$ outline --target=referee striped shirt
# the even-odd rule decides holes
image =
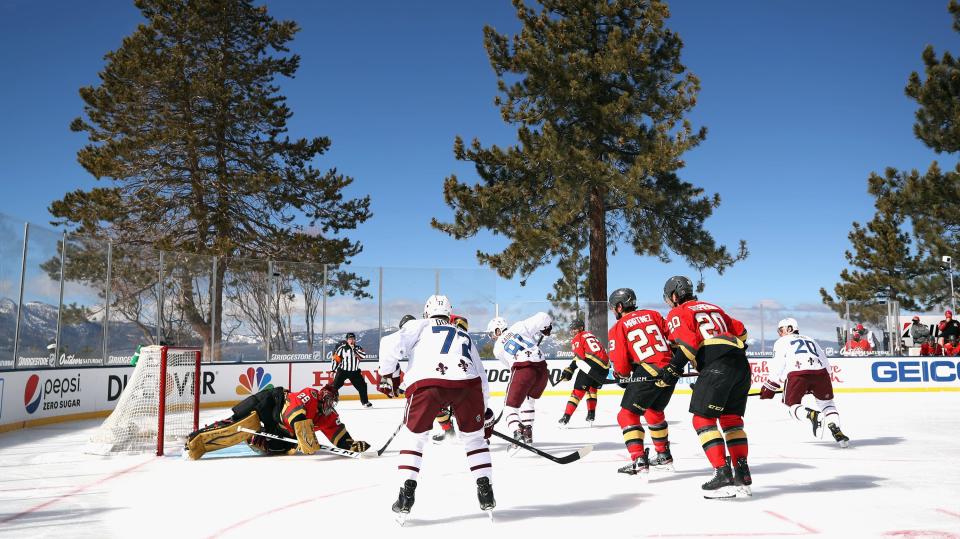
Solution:
[[[364,359],[365,355],[361,346],[357,345],[351,347],[347,342],[341,342],[333,353],[341,358],[339,365],[334,361],[331,370],[342,369],[348,371],[356,371],[361,369],[360,365],[360,361]]]

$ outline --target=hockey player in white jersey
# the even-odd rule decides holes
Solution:
[[[398,469],[404,481],[397,500],[392,507],[401,524],[412,507],[425,445],[438,412],[445,407],[452,406],[454,415],[460,428],[468,465],[476,480],[478,497],[482,510],[490,511],[496,506],[491,484],[492,466],[487,440],[493,421],[493,412],[488,408],[489,388],[485,372],[477,350],[466,332],[449,323],[451,308],[449,300],[445,296],[435,295],[428,298],[424,308],[424,319],[407,322],[398,333],[399,337],[389,349],[380,349],[379,373],[393,373],[403,357],[409,358],[404,376],[407,401],[404,426],[401,430]],[[392,377],[382,377],[383,392],[396,394]]]
[[[529,318],[516,323],[500,335],[493,347],[495,357],[512,370],[506,393],[504,413],[509,429],[513,430],[515,439],[532,444],[536,400],[541,397],[549,379],[547,365],[539,345],[544,336],[550,335],[552,328],[552,319],[547,313],[539,312]]]
[[[810,420],[815,437],[821,435],[824,422],[842,448],[849,446],[849,438],[841,431],[839,414],[833,400],[834,396],[829,372],[830,362],[823,350],[813,338],[800,334],[797,321],[792,318],[785,318],[778,323],[778,334],[780,338],[775,342],[769,377],[760,392],[760,399],[771,399],[777,390],[783,387],[783,403],[788,406],[791,417],[799,421]],[[802,398],[808,394],[813,394],[817,409],[808,408],[802,405]]]

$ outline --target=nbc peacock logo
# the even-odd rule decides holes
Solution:
[[[265,372],[262,366],[255,368],[249,367],[246,372],[241,374],[239,378],[240,383],[236,388],[236,394],[241,395],[246,395],[253,394],[266,389],[272,389],[274,386],[270,382],[272,378],[270,374]]]
[[[42,394],[39,382],[39,375],[33,374],[28,378],[24,392],[24,403],[26,410],[29,414],[33,414],[37,410],[40,405]]]

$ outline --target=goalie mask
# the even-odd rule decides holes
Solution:
[[[327,384],[320,389],[317,393],[318,405],[318,412],[322,413],[324,416],[329,415],[334,411],[339,399],[338,391],[331,385]]]

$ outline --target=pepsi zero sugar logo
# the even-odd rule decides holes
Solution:
[[[30,414],[35,413],[42,403],[42,410],[50,410],[80,407],[80,398],[70,398],[75,393],[80,393],[80,374],[67,378],[52,378],[42,381],[36,373],[28,378],[24,391],[24,403],[26,411]]]

